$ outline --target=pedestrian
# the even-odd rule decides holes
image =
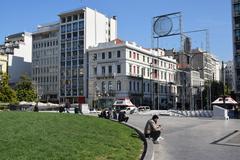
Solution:
[[[160,139],[164,139],[159,135],[161,135],[161,131],[162,129],[161,125],[160,125],[157,123],[159,118],[157,115],[153,115],[152,119],[148,120],[145,127],[144,131],[145,137],[150,138],[152,138],[154,144],[158,144],[160,140]]]
[[[119,123],[120,122],[124,122],[122,121],[127,122],[129,118],[130,117],[126,116],[126,112],[121,110],[119,113],[118,118]]]
[[[69,113],[70,107],[70,103],[68,102],[65,103],[66,112]]]
[[[113,119],[117,120],[117,113],[115,109],[113,111]]]
[[[110,108],[109,107],[108,112],[107,118],[110,119],[112,118],[112,109]]]
[[[40,111],[39,110],[38,105],[38,102],[34,107],[33,111],[36,112]]]

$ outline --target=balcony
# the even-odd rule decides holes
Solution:
[[[143,78],[141,74],[132,73],[128,73],[129,76],[132,77],[139,78]]]
[[[97,80],[98,79],[113,79],[114,78],[114,74],[112,73],[107,74],[105,73],[106,74],[96,75]]]

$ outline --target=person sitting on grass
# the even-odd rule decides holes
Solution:
[[[152,138],[154,144],[158,144],[161,138],[162,139],[164,138],[160,137],[160,136],[162,128],[161,125],[158,125],[157,122],[159,118],[157,115],[153,115],[152,119],[148,120],[145,127],[144,132],[146,138]]]

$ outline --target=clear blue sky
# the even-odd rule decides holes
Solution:
[[[58,14],[61,12],[86,6],[97,10],[109,16],[114,16],[115,14],[118,18],[118,37],[124,40],[134,41],[145,47],[151,47],[151,23],[152,17],[159,15],[181,11],[183,18],[183,27],[185,31],[208,28],[210,32],[210,51],[216,55],[221,60],[227,61],[232,59],[232,43],[231,0],[146,0],[141,1],[139,0],[1,0],[0,19],[1,20],[0,27],[0,43],[3,42],[6,35],[12,34],[23,31],[31,32],[36,30],[36,25],[56,21],[58,20]],[[167,40],[162,40],[161,47],[169,48],[178,47],[180,42],[175,39],[171,38]],[[203,41],[204,37],[204,33],[197,33],[191,36],[198,37],[192,39],[194,47],[200,47],[204,46]]]

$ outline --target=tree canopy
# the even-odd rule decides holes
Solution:
[[[15,103],[17,102],[17,98],[16,93],[9,85],[8,80],[9,82],[9,77],[6,73],[2,73],[4,74],[1,74],[1,80],[0,95],[0,101],[2,102]]]
[[[35,91],[30,78],[26,75],[22,75],[20,78],[20,81],[17,83],[16,88],[16,92],[18,101],[34,101],[37,97],[37,95]]]

